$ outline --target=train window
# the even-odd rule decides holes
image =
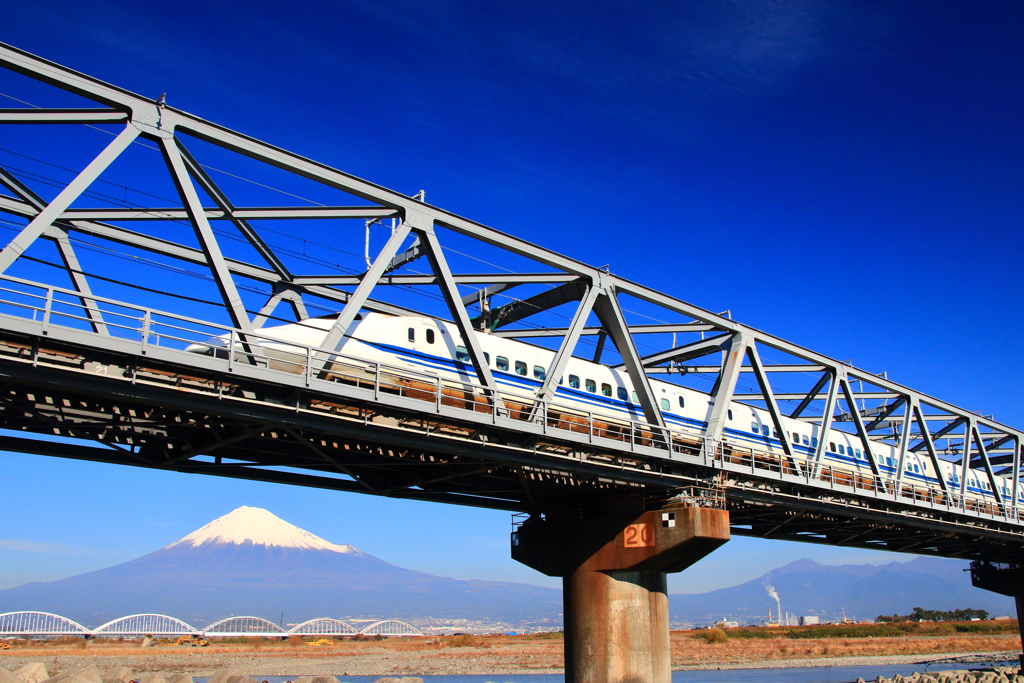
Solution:
[[[680,408],[685,408],[685,400],[684,398],[681,394],[679,397],[678,395],[678,403]],[[730,412],[729,419],[731,419],[731,411],[728,412]]]
[[[578,376],[569,374],[569,384],[570,388],[579,389],[580,387],[580,380]]]
[[[756,422],[752,422],[751,425],[751,430],[754,434],[758,434],[760,430],[758,425]]]
[[[838,447],[838,452],[841,454],[845,454],[845,449],[844,445],[840,444]]]
[[[610,397],[612,396],[612,389],[611,385],[606,383],[601,383],[601,393],[603,396]]]
[[[504,371],[508,371],[509,367],[509,362],[507,358],[502,356],[496,356],[496,366],[498,370]]]
[[[426,331],[426,340],[429,345],[435,343],[435,334],[433,329],[429,328]]]
[[[763,425],[761,429],[762,431],[762,435],[766,438],[769,434],[769,428],[767,425]]]
[[[617,398],[628,403],[629,397],[628,391],[623,387],[617,387]]]
[[[812,437],[811,439],[812,445],[815,449],[818,445],[818,441],[817,437]]]
[[[544,380],[546,376],[546,370],[543,366],[535,365],[533,368],[533,374],[535,378],[540,380]]]
[[[409,327],[407,333],[407,337],[409,342],[414,343],[415,341],[415,328],[411,327]]]
[[[778,434],[777,430],[773,429],[772,430],[772,436],[777,439],[779,435]]]
[[[525,376],[527,375],[527,364],[524,362],[516,360],[514,365],[515,369],[515,373],[518,375]]]
[[[468,362],[471,360],[470,355],[467,348],[463,346],[456,346],[456,359],[463,362]]]
[[[596,393],[597,387],[596,382],[591,379],[585,379],[585,390],[591,393]]]
[[[671,404],[670,406],[670,402],[668,399],[662,398],[660,401],[662,410],[666,411],[670,410]]]
[[[834,443],[830,441],[829,445],[829,449],[831,452],[835,452],[836,451],[836,447]]]
[[[637,394],[634,390],[631,394],[632,402],[638,404],[639,404],[639,399]]]
[[[491,361],[490,360],[490,356],[488,352],[484,352],[485,363],[489,366]]]
[[[728,410],[727,413],[728,420],[732,420],[733,419],[733,415],[732,410]]]
[[[802,438],[802,443],[805,447],[809,445],[809,441],[808,436],[804,435],[800,438]]]
[[[856,449],[855,452],[857,459],[862,458],[862,453],[860,449]]]
[[[800,442],[800,436],[798,433],[794,432],[793,434],[792,432],[792,439],[794,444],[799,444]]]

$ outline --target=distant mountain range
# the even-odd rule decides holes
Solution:
[[[350,546],[330,543],[259,508],[241,507],[158,551],[106,569],[46,583],[32,583],[0,591],[0,612],[34,610],[56,613],[92,627],[118,617],[140,613],[161,613],[180,618],[198,628],[231,615],[255,615],[278,622],[282,611],[289,624],[324,616],[343,618],[456,618],[517,624],[544,622],[561,626],[561,590],[532,585],[446,578],[398,567]],[[729,617],[745,623],[764,619],[778,608],[771,589],[780,596],[782,610],[794,615],[820,615],[830,619],[840,617],[844,607],[848,616],[871,621],[880,614],[907,613],[916,605],[926,609],[983,608],[994,615],[1014,614],[1013,600],[972,587],[963,562],[933,558],[919,558],[902,564],[825,566],[803,558],[741,585],[697,595],[670,595],[671,621],[702,624]]]
[[[842,618],[843,610],[850,619],[873,621],[878,615],[908,614],[914,606],[943,610],[962,608],[985,609],[992,616],[1015,615],[1014,599],[972,587],[966,572],[967,562],[939,558],[919,557],[908,562],[900,563],[828,566],[806,559],[800,559],[743,584],[702,594],[670,596],[670,614],[673,621],[703,624],[726,618],[746,623],[767,620],[769,611],[777,618],[780,603],[783,612],[794,616],[819,615],[824,620]],[[770,594],[774,591],[779,597],[779,602]]]
[[[388,617],[402,618],[447,617],[518,623],[548,619],[561,623],[561,590],[520,584],[446,578],[398,567],[348,545],[332,544],[259,508],[241,507],[162,549],[139,558],[106,569],[46,583],[32,583],[0,591],[0,612],[27,610],[53,612],[93,627],[117,617],[139,613],[162,613],[179,618],[199,628],[230,615],[255,615],[278,622],[282,611],[290,624],[320,616],[359,618]]]

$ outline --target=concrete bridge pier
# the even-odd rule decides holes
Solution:
[[[982,561],[973,561],[970,570],[973,586],[1015,598],[1018,625],[1018,629],[1024,642],[1024,566],[1015,563],[1005,564]],[[1018,658],[1024,671],[1024,651]]]
[[[666,573],[682,571],[729,540],[729,514],[722,510],[670,502],[650,510],[642,495],[608,498],[601,506],[573,507],[552,510],[531,518],[512,535],[512,558],[548,575],[563,577],[566,683],[669,683],[671,677]]]

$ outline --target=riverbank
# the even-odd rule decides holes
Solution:
[[[204,678],[219,669],[232,669],[255,677],[317,675],[490,675],[562,672],[563,643],[560,633],[529,636],[467,636],[451,638],[389,638],[385,640],[339,641],[328,647],[312,647],[303,642],[285,642],[254,639],[238,643],[214,643],[204,649],[160,644],[145,649],[132,642],[68,640],[62,643],[16,643],[10,650],[0,651],[0,666],[12,671],[27,662],[44,662],[51,675],[85,664],[95,664],[102,672],[124,666],[139,675],[157,673],[165,676],[182,673]],[[732,638],[723,643],[710,643],[703,631],[680,631],[671,633],[672,663],[674,670],[696,670],[860,666],[904,664],[940,665],[1017,659],[1021,640],[1014,634],[968,634],[880,638]]]

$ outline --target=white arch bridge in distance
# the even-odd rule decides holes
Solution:
[[[421,631],[407,622],[394,619],[378,621],[359,629],[342,620],[325,617],[311,619],[286,630],[270,621],[256,616],[239,616],[222,619],[200,629],[174,617],[157,614],[138,614],[117,618],[93,629],[60,615],[34,611],[0,613],[0,637],[55,637],[69,635],[87,637],[139,637],[143,636],[170,637],[196,634],[206,637],[287,637],[293,635],[320,637],[340,637],[361,635],[402,636],[424,636]]]

